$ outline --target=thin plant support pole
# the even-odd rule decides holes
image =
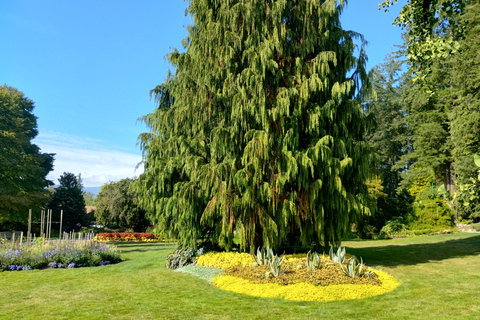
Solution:
[[[41,220],[40,233],[40,237],[44,237],[43,236],[44,220],[45,210],[42,210],[41,213]]]
[[[49,236],[48,227],[49,226],[48,223],[49,219],[50,209],[47,209],[45,220],[45,230],[44,235],[46,240],[48,241]]]
[[[60,238],[62,234],[62,230],[63,216],[63,210],[61,210],[60,215],[60,227],[59,232],[59,236]]]
[[[31,244],[31,221],[32,209],[29,209],[28,221],[28,225],[27,240],[27,248],[30,248]]]
[[[20,248],[22,248],[23,242],[23,230],[20,234],[20,238],[19,245],[20,243]]]
[[[15,249],[15,232],[14,233],[13,231],[11,240],[12,242],[12,249]]]
[[[49,222],[49,228],[48,239],[50,242],[51,235],[52,219],[52,215],[53,211],[54,210],[50,209]]]

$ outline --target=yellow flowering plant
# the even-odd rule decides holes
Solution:
[[[317,270],[307,269],[307,259],[305,254],[283,255],[286,272],[277,278],[267,274],[268,266],[253,266],[255,261],[252,255],[244,253],[230,252],[210,252],[197,258],[196,266],[213,267],[223,269],[221,274],[213,279],[212,283],[219,289],[261,297],[279,298],[291,300],[316,301],[326,301],[356,299],[361,299],[389,292],[396,288],[399,284],[394,277],[384,272],[365,267],[370,276],[352,278],[342,272],[339,263],[332,261],[328,255],[322,255],[322,266]],[[356,256],[346,254],[349,259]]]

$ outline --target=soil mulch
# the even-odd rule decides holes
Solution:
[[[223,269],[222,274],[243,278],[248,280],[253,283],[276,283],[282,285],[286,285],[304,282],[311,283],[315,285],[324,286],[342,284],[367,284],[380,285],[381,282],[375,273],[371,273],[372,280],[365,274],[353,278],[343,273],[338,263],[326,262],[322,262],[320,269],[311,270],[306,267],[306,259],[295,262],[287,262],[282,264],[282,269],[287,266],[286,272],[276,277],[268,273],[270,269],[269,265],[256,266],[252,267],[248,266],[236,266]]]

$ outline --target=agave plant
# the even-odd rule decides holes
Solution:
[[[371,275],[373,271],[368,271],[363,263],[363,261],[361,257],[359,262],[356,257],[352,257],[354,258],[349,259],[345,266],[342,264],[340,264],[341,270],[342,268],[343,273],[353,278],[361,276],[364,274],[368,276],[371,280],[372,279]]]
[[[271,271],[267,271],[266,275],[268,278],[269,274],[271,274],[275,277],[278,277],[279,275],[284,273],[287,267],[286,265],[282,270],[282,266],[281,265],[284,260],[284,258],[279,258],[276,254],[268,263],[269,266]]]
[[[307,268],[310,269],[314,270],[316,269],[320,269],[321,265],[321,258],[319,254],[315,252],[313,254],[309,251],[307,254],[306,265],[307,263]]]
[[[274,256],[273,250],[269,247],[264,248],[263,246],[261,250],[259,246],[257,249],[257,254],[252,256],[253,257],[255,261],[252,266],[262,265],[266,265],[270,263],[269,262],[273,260]]]
[[[341,248],[343,247],[339,246],[336,253],[334,253],[333,247],[330,247],[329,255],[330,259],[334,262],[337,262],[341,264],[344,263],[346,254],[346,250],[345,247]]]

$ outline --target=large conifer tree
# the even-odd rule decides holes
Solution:
[[[243,250],[252,250],[258,245],[269,245],[277,249],[288,241],[309,245],[313,242],[325,245],[339,243],[341,235],[358,216],[368,212],[365,181],[368,175],[371,154],[363,139],[369,125],[361,103],[368,91],[364,51],[354,57],[356,33],[343,30],[340,24],[340,14],[346,1],[328,0],[309,1],[207,0],[190,0],[188,11],[194,21],[184,42],[186,53],[175,51],[168,56],[176,71],[152,91],[159,106],[154,112],[141,118],[152,130],[139,136],[139,140],[144,153],[144,171],[135,184],[142,207],[149,210],[157,227],[179,238],[185,244],[195,245],[197,239],[207,236],[228,250],[232,246],[234,231]]]

